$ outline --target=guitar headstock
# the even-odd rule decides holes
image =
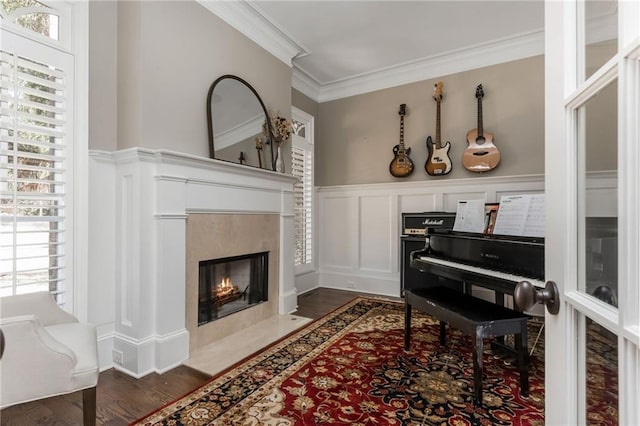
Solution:
[[[399,114],[401,116],[405,116],[406,114],[406,104],[402,104],[400,105]]]
[[[484,96],[484,94],[482,84],[479,84],[476,89],[476,92],[475,97],[479,99],[483,98]]]
[[[438,81],[435,85],[433,99],[437,102],[441,101],[443,97],[443,83],[442,81]]]

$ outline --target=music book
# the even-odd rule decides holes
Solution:
[[[484,234],[493,234],[496,219],[499,208],[499,203],[485,203],[485,223]]]
[[[544,194],[527,194],[525,195],[516,195],[502,196],[500,202],[493,232],[494,234],[533,237],[544,237],[545,227],[545,217]]]
[[[485,199],[480,199],[478,200],[462,200],[458,201],[455,220],[453,230],[455,231],[468,232],[483,233],[485,229]]]

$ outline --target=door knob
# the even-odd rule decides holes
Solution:
[[[516,286],[514,292],[514,301],[518,307],[524,311],[531,309],[536,303],[544,304],[549,312],[549,313],[554,315],[558,314],[560,306],[559,294],[556,283],[552,281],[547,282],[544,289],[537,288],[528,281],[521,281]]]

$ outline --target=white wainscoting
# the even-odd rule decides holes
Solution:
[[[393,296],[400,296],[400,258],[401,212],[443,211],[455,212],[458,200],[483,199],[487,202],[499,202],[503,195],[543,193],[545,184],[543,175],[536,175],[505,177],[479,177],[463,179],[432,179],[422,182],[316,187],[318,219],[316,230],[317,267],[315,274],[297,276],[298,293],[302,293],[317,287],[324,287],[357,291]],[[596,173],[589,175],[588,183],[587,211],[590,216],[615,216],[616,176],[612,173]]]

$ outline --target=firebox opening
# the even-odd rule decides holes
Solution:
[[[263,302],[268,301],[268,252],[257,253],[202,261],[199,262],[199,299],[198,322],[199,326]]]

